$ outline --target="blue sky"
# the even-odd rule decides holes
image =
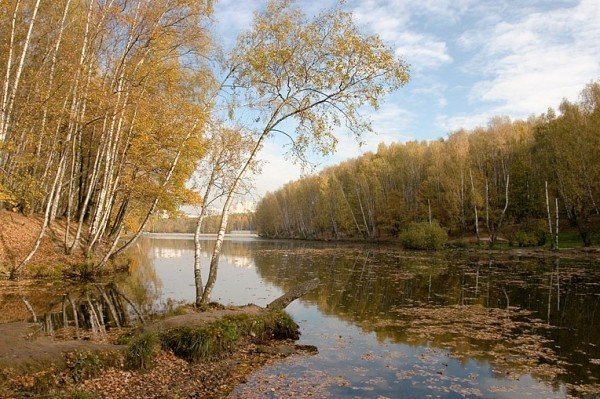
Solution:
[[[360,147],[354,139],[340,131],[338,150],[333,156],[313,159],[318,169],[375,149],[380,142],[437,139],[461,127],[469,128],[486,124],[490,116],[499,115],[521,118],[546,111],[548,107],[556,108],[563,98],[576,100],[581,89],[593,79],[600,79],[600,0],[529,0],[500,0],[496,1],[464,0],[447,1],[441,0],[347,0],[342,7],[353,12],[356,23],[367,33],[377,33],[393,48],[396,54],[411,65],[411,82],[386,99],[379,110],[369,114],[376,134],[364,137],[365,145]],[[262,174],[255,177],[255,198],[301,176],[303,171],[286,158],[282,140],[276,138],[267,143],[261,155],[264,164]],[[237,34],[250,26],[254,12],[265,6],[265,0],[220,0],[215,6],[216,34],[226,43],[233,43]],[[297,0],[295,4],[309,14],[335,4],[334,0],[309,1]]]

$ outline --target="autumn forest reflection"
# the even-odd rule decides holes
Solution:
[[[400,252],[389,248],[294,241],[273,241],[243,238],[227,240],[224,247],[222,275],[217,286],[221,298],[231,303],[264,302],[300,282],[319,277],[321,281],[319,289],[302,299],[302,306],[316,308],[320,314],[357,327],[366,334],[373,333],[378,342],[410,345],[414,347],[430,346],[446,350],[462,362],[475,359],[489,362],[496,377],[518,378],[522,375],[531,375],[550,384],[557,390],[563,383],[568,387],[596,385],[600,367],[594,360],[600,357],[597,331],[600,327],[596,314],[600,301],[598,290],[599,273],[586,260],[518,258],[497,258],[481,254]],[[145,309],[160,299],[164,304],[168,295],[161,291],[176,292],[175,299],[194,299],[190,280],[173,280],[173,274],[191,275],[190,265],[193,254],[193,242],[184,236],[176,239],[160,237],[146,238],[140,242],[136,251],[137,266],[129,278],[139,279],[130,287],[152,287],[145,292],[154,294],[149,304],[138,304]],[[204,264],[207,264],[212,242],[206,239],[203,243]],[[174,287],[164,287],[165,280],[169,282]],[[254,290],[253,296],[248,296],[247,290]]]
[[[376,396],[395,397],[400,392],[412,395],[434,394],[447,398],[458,393],[467,397],[503,397],[499,392],[510,393],[510,397],[525,397],[527,392],[535,392],[545,397],[563,397],[568,394],[581,398],[594,393],[598,386],[600,348],[598,319],[600,274],[591,260],[497,257],[484,253],[438,252],[408,252],[378,246],[267,240],[231,237],[225,241],[219,279],[214,291],[215,299],[226,304],[267,303],[300,282],[320,277],[320,287],[290,307],[291,314],[300,323],[305,343],[319,346],[320,354],[307,360],[305,365],[284,363],[264,373],[288,374],[299,380],[304,369],[336,373],[344,378],[343,382],[319,386],[335,397],[354,397],[356,389],[364,389]],[[147,235],[130,251],[131,265],[129,273],[104,284],[53,283],[41,288],[4,293],[0,299],[4,321],[31,320],[34,314],[49,334],[65,325],[101,332],[194,300],[193,269],[193,241],[187,236]],[[213,243],[208,236],[202,243],[204,267],[208,264]]]

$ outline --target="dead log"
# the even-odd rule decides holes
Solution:
[[[285,309],[290,303],[299,298],[316,289],[320,283],[319,277],[305,282],[296,286],[286,293],[273,301],[267,305],[267,308],[272,309]]]

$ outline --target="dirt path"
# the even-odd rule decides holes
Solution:
[[[95,342],[84,340],[58,340],[44,334],[41,330],[41,324],[22,322],[0,324],[0,367],[19,368],[23,366],[31,367],[40,366],[51,363],[57,364],[63,362],[66,353],[82,350],[89,351],[117,351],[124,350],[127,346]]]

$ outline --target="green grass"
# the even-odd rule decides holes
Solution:
[[[188,327],[178,327],[161,334],[162,348],[170,350],[177,356],[192,362],[204,359],[215,359],[233,351],[243,339],[248,339],[259,342],[271,339],[297,339],[299,335],[297,325],[287,313],[279,310],[272,310],[257,316],[250,316],[245,314],[227,317],[206,326],[194,328]]]
[[[131,340],[125,355],[125,366],[129,369],[145,369],[149,367],[161,343],[159,336],[155,333],[148,332],[140,335],[132,339]]]

